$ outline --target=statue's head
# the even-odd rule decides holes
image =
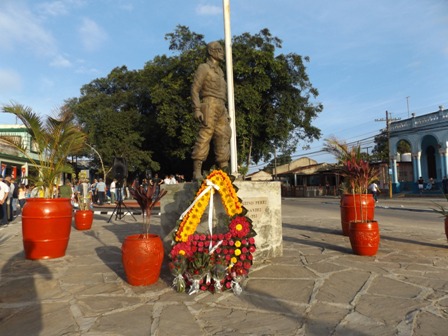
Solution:
[[[207,46],[207,51],[209,56],[218,61],[223,61],[224,59],[224,53],[223,48],[219,42],[215,41],[214,42],[210,42]]]

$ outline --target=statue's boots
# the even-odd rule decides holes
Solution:
[[[203,179],[202,172],[202,161],[198,160],[194,160],[193,163],[193,180],[201,180]]]

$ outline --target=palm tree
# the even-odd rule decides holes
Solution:
[[[3,112],[14,114],[24,125],[27,129],[31,137],[32,141],[29,145],[21,139],[9,137],[5,135],[0,136],[0,142],[13,146],[38,170],[38,175],[35,182],[36,186],[43,191],[43,197],[48,198],[53,198],[54,194],[53,189],[55,185],[59,185],[62,173],[74,173],[72,165],[67,162],[67,157],[81,152],[84,148],[86,141],[86,135],[74,121],[74,115],[69,108],[65,107],[60,108],[56,118],[49,116],[44,120],[30,108],[19,104],[14,103],[12,104],[3,106]],[[31,149],[37,153],[38,160],[32,154]]]

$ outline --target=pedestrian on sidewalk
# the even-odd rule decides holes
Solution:
[[[4,176],[0,175],[0,222],[1,220],[0,225],[7,225],[8,223],[7,203],[7,199],[9,191],[9,186],[3,181],[3,177]]]
[[[106,184],[104,183],[102,178],[100,178],[99,181],[96,186],[96,190],[98,195],[98,203],[99,205],[103,205],[105,201],[106,193]]]
[[[117,179],[114,178],[110,185],[110,192],[111,204],[115,204],[116,200],[117,200],[116,193],[116,189]]]
[[[373,197],[376,203],[378,202],[378,194],[381,192],[376,182],[375,181],[371,183],[368,188],[369,190],[373,195]]]
[[[424,181],[423,177],[420,176],[420,177],[417,182],[419,191],[421,195],[423,192],[424,185]]]
[[[26,196],[27,190],[25,184],[22,183],[18,189],[18,199],[20,210],[21,212],[25,204],[27,195]]]

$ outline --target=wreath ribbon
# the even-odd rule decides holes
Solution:
[[[209,209],[208,224],[209,228],[210,236],[212,236],[213,228],[213,212],[214,208],[213,201],[215,190],[220,190],[220,187],[212,182],[211,180],[207,179],[205,180],[207,187],[197,196],[193,202],[181,215],[179,219],[182,220],[194,206],[203,196],[209,192],[211,193],[210,198],[209,205]],[[213,248],[212,247],[212,239],[210,239],[209,249]]]

